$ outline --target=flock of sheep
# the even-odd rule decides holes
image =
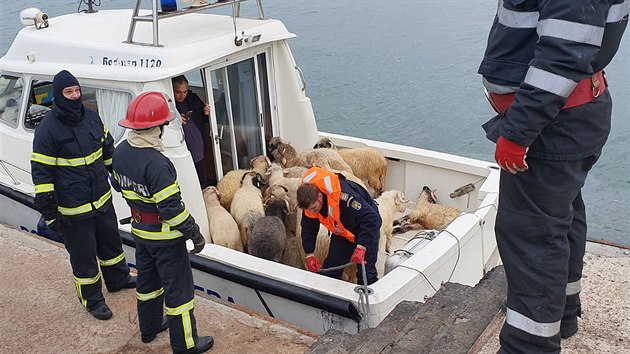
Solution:
[[[262,155],[252,159],[249,170],[240,169],[228,172],[216,186],[204,189],[203,194],[209,223],[211,242],[222,246],[301,269],[305,267],[300,228],[302,212],[297,206],[296,191],[307,168],[314,165],[342,174],[347,178],[365,187],[376,199],[382,221],[378,251],[390,253],[393,227],[395,221],[401,230],[421,229],[442,229],[461,213],[458,209],[436,204],[435,198],[429,187],[424,188],[413,209],[403,220],[395,220],[395,214],[404,212],[409,201],[401,191],[395,190],[385,191],[385,181],[387,170],[387,159],[374,148],[367,147],[348,149],[338,149],[328,138],[322,138],[311,151],[299,151],[277,137],[273,137],[268,144],[274,162]],[[321,265],[328,254],[330,238],[328,230],[321,225],[314,253]],[[344,280],[356,282],[356,268],[350,267],[344,273]]]

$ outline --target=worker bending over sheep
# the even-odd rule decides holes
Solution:
[[[323,264],[323,268],[330,268],[346,264],[350,259],[353,263],[366,265],[367,285],[377,282],[378,277],[375,265],[377,260],[381,221],[377,205],[366,190],[357,184],[348,180],[341,174],[336,174],[318,167],[311,167],[302,178],[302,184],[297,191],[297,198],[298,206],[304,210],[301,222],[302,234],[302,245],[306,254],[306,264],[309,271],[318,272],[321,267],[314,253],[317,235],[320,222],[332,233],[328,255]],[[343,273],[343,269],[325,272],[324,275],[340,279]],[[360,284],[364,284],[360,265],[356,276]]]

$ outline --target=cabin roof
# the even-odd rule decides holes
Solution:
[[[279,20],[236,18],[237,33],[261,33],[260,41],[253,44],[246,43],[237,47],[234,43],[234,26],[232,17],[205,13],[192,13],[159,20],[159,41],[162,47],[125,43],[133,10],[101,10],[94,14],[78,13],[65,15],[49,19],[49,27],[37,31],[32,25],[21,29],[6,55],[0,59],[0,70],[51,76],[63,69],[70,70],[76,77],[123,81],[144,82],[158,80],[185,72],[215,61],[229,54],[274,41],[294,37]],[[134,42],[152,43],[153,37],[151,22],[137,22]],[[30,63],[27,57],[32,52],[34,61]],[[141,15],[150,13],[150,11],[140,11]]]

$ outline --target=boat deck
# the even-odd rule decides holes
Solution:
[[[161,333],[151,344],[145,344],[140,341],[134,290],[125,290],[111,294],[104,290],[105,299],[115,315],[108,321],[95,320],[77,301],[67,253],[62,246],[35,235],[20,231],[0,224],[0,353],[165,353],[170,352],[168,332]],[[302,353],[317,339],[317,335],[277,320],[259,315],[238,307],[198,295],[195,304],[198,333],[202,335],[212,335],[215,339],[213,353]]]

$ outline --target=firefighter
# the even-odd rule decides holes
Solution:
[[[108,181],[108,170],[111,170],[112,154],[114,150],[113,138],[97,113],[83,105],[80,84],[70,72],[63,70],[53,77],[54,106],[35,130],[31,163],[32,178],[35,189],[34,205],[41,212],[47,226],[61,236],[69,254],[78,297],[81,304],[97,319],[106,320],[112,317],[112,313],[106,303],[101,290],[101,273],[109,292],[135,287],[135,277],[129,276],[129,270],[122,247],[122,242],[118,229],[118,224],[111,197],[111,190]]]
[[[585,207],[581,192],[589,171],[598,160],[611,128],[611,98],[603,70],[617,51],[628,20],[628,0],[591,1],[587,0],[502,0],[499,5],[489,36],[485,55],[479,69],[489,99],[498,114],[484,125],[487,137],[496,143],[495,159],[501,168],[499,204],[495,227],[497,242],[506,273],[508,286],[505,323],[500,334],[501,353],[560,353],[562,338],[569,338],[578,331],[578,318],[581,314],[580,291],[587,230]]]
[[[137,293],[137,303],[141,340],[146,343],[153,341],[159,333],[169,328],[171,348],[176,353],[201,353],[210,349],[214,343],[211,336],[198,337],[194,313],[194,286],[191,267],[186,245],[186,239],[192,239],[194,246],[193,253],[198,253],[204,248],[205,241],[194,218],[184,206],[173,163],[161,153],[163,149],[162,138],[164,126],[178,115],[174,104],[167,95],[160,92],[146,92],[133,99],[129,105],[126,116],[118,125],[130,129],[128,136],[115,150],[113,158],[114,180],[131,210],[131,231],[136,242],[136,265],[138,270]],[[163,308],[167,316],[163,318]]]
[[[367,285],[374,283],[379,279],[375,265],[377,260],[381,221],[377,205],[366,190],[357,184],[348,180],[341,174],[336,174],[318,167],[312,167],[305,174],[297,191],[297,199],[299,207],[303,209],[301,225],[302,231],[302,245],[306,255],[306,262],[308,270],[312,272],[319,272],[321,267],[314,253],[320,222],[332,233],[328,255],[323,264],[323,268],[331,268],[345,264],[350,260],[358,265],[357,279],[363,284],[361,265],[365,266],[367,278]],[[323,274],[340,280],[344,269],[339,269],[332,271],[328,271]]]

